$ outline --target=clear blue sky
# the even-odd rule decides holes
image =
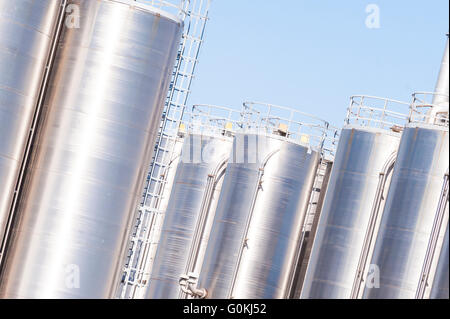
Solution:
[[[206,103],[239,108],[244,100],[254,100],[287,106],[309,112],[326,119],[336,125],[342,125],[350,95],[365,94],[391,98],[409,102],[413,91],[432,91],[436,80],[448,30],[448,0],[381,0],[377,1],[345,0],[213,0],[206,37],[193,85],[189,104]],[[370,29],[366,27],[366,6],[371,3],[378,5],[380,12],[380,29]]]

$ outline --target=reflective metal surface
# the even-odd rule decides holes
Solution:
[[[38,102],[46,65],[48,60],[60,10],[61,1],[35,0],[0,0],[0,246],[3,237],[14,193],[34,116]]]
[[[272,135],[241,134],[236,134],[233,149],[233,156],[228,164],[210,238],[206,252],[198,286],[207,290],[209,298],[287,298],[289,287],[293,278],[294,263],[299,243],[302,223],[308,203],[320,155],[317,151]]]
[[[132,216],[141,197],[140,191],[150,158],[180,38],[181,22],[130,1],[87,1],[75,0],[69,2],[80,5],[80,28],[64,28],[61,38],[46,98],[35,151],[17,214],[19,218],[12,231],[12,244],[7,254],[5,267],[1,275],[0,298],[112,298],[118,281]]]
[[[180,275],[192,273],[199,275],[214,216],[218,198],[221,189],[226,162],[231,151],[233,138],[224,136],[214,136],[191,134],[185,138],[182,154],[182,159],[178,165],[168,206],[166,212],[163,226],[146,297],[151,299],[160,298],[178,298],[183,296],[179,286]]]
[[[170,195],[177,167],[179,163],[184,139],[184,134],[179,134],[172,138],[163,137],[160,141],[160,146],[170,150],[170,153],[167,157],[167,163],[163,168],[161,165],[155,169],[159,173],[159,178],[164,180],[164,182],[154,183],[149,173],[143,189],[152,188],[153,193],[158,195],[158,201],[156,202],[158,209],[144,205],[139,207],[137,219],[135,219],[132,233],[132,239],[129,243],[128,253],[126,255],[125,266],[129,271],[128,280],[139,283],[134,285],[129,283],[125,284],[128,274],[124,272],[118,288],[116,298],[123,298],[125,294],[129,299],[142,299],[145,295],[158,244],[165,212],[170,199]],[[141,274],[138,270],[144,270]]]
[[[445,113],[448,120],[449,104],[449,44],[448,33],[447,35],[447,40],[439,73],[434,92],[435,93],[433,99],[432,104],[435,106],[432,108],[430,113],[431,117],[435,116],[439,117],[440,113]]]
[[[315,207],[314,212],[311,217],[307,216],[305,219],[312,217],[312,220],[306,220],[303,228],[302,239],[300,248],[299,257],[297,262],[296,271],[290,292],[289,299],[297,299],[300,297],[301,291],[305,277],[308,264],[310,259],[312,247],[315,239],[325,196],[328,186],[334,161],[322,159],[318,169],[321,177],[320,185],[320,189],[313,189],[313,194],[318,191],[318,195],[311,204]]]
[[[434,279],[431,288],[430,299],[449,299],[449,226],[447,221],[447,226],[442,248],[440,254],[438,263]]]
[[[349,125],[342,129],[340,139],[316,235],[302,291],[301,298],[350,298],[361,255],[378,186],[379,176],[390,157],[394,154],[399,146],[400,134],[377,128],[354,126]]]
[[[436,212],[446,171],[448,167],[449,155],[448,127],[440,127],[423,124],[408,124],[403,133],[391,183],[371,263],[378,266],[380,283],[379,288],[372,288],[366,287],[364,291],[364,298],[414,298],[421,278],[421,273]]]

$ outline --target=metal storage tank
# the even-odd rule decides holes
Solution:
[[[80,27],[63,29],[45,100],[42,120],[40,124],[36,146],[17,213],[18,219],[12,230],[12,240],[1,275],[0,298],[105,298],[112,297],[117,286],[132,218],[141,196],[141,189],[153,147],[180,39],[182,21],[162,11],[133,1],[91,0],[74,0],[68,2],[79,9]]]
[[[441,191],[446,178],[449,162],[448,92],[448,41],[435,93],[429,94],[414,94],[414,100],[412,104],[409,121],[404,130],[396,161],[390,190],[388,194],[380,228],[371,262],[379,267],[379,284],[373,288],[366,287],[364,291],[364,298],[393,298],[410,299],[415,298],[421,286],[423,276],[422,269],[429,253],[428,245],[436,214],[439,213],[439,206]],[[441,226],[442,231],[438,232],[436,240],[442,242],[445,229]],[[448,215],[448,210],[442,214]]]
[[[185,25],[182,36],[179,53],[175,65],[159,131],[152,159],[149,168],[147,181],[143,189],[142,201],[139,206],[139,214],[134,222],[135,226],[130,239],[129,250],[123,269],[123,274],[118,291],[118,298],[141,298],[146,290],[154,258],[159,241],[159,234],[162,227],[166,202],[170,194],[171,182],[176,165],[178,148],[182,143],[182,139],[179,135],[180,124],[187,110],[187,102],[192,91],[191,87],[199,61],[199,54],[205,42],[205,32],[209,19],[209,11],[212,0],[202,0],[178,1],[181,6],[169,7],[170,3],[165,0],[152,1],[153,5],[164,6],[165,10],[170,9],[178,14],[182,19]]]
[[[355,283],[365,271],[366,261],[372,250],[372,237],[376,232],[379,218],[377,217],[383,206],[383,196],[389,186],[390,173],[401,136],[401,129],[407,118],[408,103],[368,96],[353,96],[341,134],[321,215],[302,289],[301,298],[351,298],[355,292]]]
[[[0,158],[0,260],[2,253],[2,240],[8,223],[9,213],[15,197],[16,186],[20,184],[18,180],[30,136],[37,110],[46,77],[46,66],[50,65],[52,48],[63,3],[59,1],[37,0],[0,0]]]
[[[233,131],[239,124],[239,112],[228,108],[209,105],[194,105],[188,125],[188,130],[183,147],[181,158],[177,168],[163,226],[146,297],[150,299],[169,298],[189,298],[195,295],[195,291],[190,290],[198,278],[210,233],[226,167],[233,143]]]
[[[267,104],[244,102],[244,113],[249,110],[249,124],[245,132],[236,133],[232,152],[227,168],[205,257],[197,289],[205,289],[208,298],[287,298],[294,274],[295,261],[299,247],[301,227],[309,201],[314,180],[328,123],[306,114],[286,108]]]

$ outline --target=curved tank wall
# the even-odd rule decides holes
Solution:
[[[447,226],[442,248],[440,254],[435,275],[431,289],[430,299],[449,299],[449,225],[447,221]]]
[[[287,298],[293,275],[296,255],[299,243],[302,223],[309,201],[311,190],[320,156],[319,152],[302,145],[283,140],[271,135],[240,134],[236,134],[233,149],[233,154],[228,165],[200,277],[198,287],[207,289],[207,298]]]
[[[370,288],[366,287],[364,291],[364,298],[374,298],[405,299],[414,298],[420,281],[422,268],[427,251],[428,243],[438,205],[445,174],[448,168],[449,152],[448,128],[423,124],[408,124],[403,133],[391,183],[371,263],[378,266],[379,272],[379,287]]]
[[[378,186],[380,174],[391,156],[396,152],[400,139],[400,134],[376,128],[347,126],[342,129],[339,143],[329,182],[309,263],[300,298],[350,298],[361,255]]]
[[[165,169],[162,171],[159,165],[156,169],[162,173],[159,175],[165,179],[164,184],[158,182],[152,181],[149,174],[143,188],[145,194],[150,187],[158,187],[156,193],[159,197],[159,201],[154,201],[152,206],[148,206],[144,209],[154,209],[152,213],[144,212],[141,207],[138,211],[138,218],[134,218],[134,223],[131,240],[130,240],[124,264],[125,271],[124,271],[116,293],[117,298],[142,299],[146,293],[148,282],[152,268],[162,226],[163,214],[160,213],[165,211],[168,204],[175,174],[180,159],[184,138],[184,133],[180,133],[174,138],[162,137],[161,142],[162,147],[166,147],[170,151]],[[144,197],[141,204],[146,200],[150,203],[149,197]],[[142,285],[134,285],[137,281]]]
[[[129,1],[89,1],[73,0],[68,3],[79,5],[81,28],[63,28],[45,102],[35,150],[17,213],[18,219],[12,231],[12,241],[1,276],[0,296],[5,298],[112,298],[120,276],[120,267],[123,260],[133,214],[141,196],[141,189],[153,147],[181,34],[182,22],[158,10]]]
[[[191,134],[186,137],[183,147],[182,158],[177,168],[162,230],[161,237],[152,272],[146,297],[151,299],[162,298],[179,298],[183,296],[180,290],[179,279],[182,274],[194,273],[199,274],[205,248],[208,240],[223,179],[224,170],[232,147],[233,138],[224,136],[212,136],[197,134]],[[193,159],[197,156],[199,161]]]
[[[305,219],[302,236],[302,240],[299,253],[299,257],[297,262],[296,271],[288,299],[298,299],[300,296],[302,287],[310,257],[312,248],[315,238],[326,192],[328,187],[329,181],[334,159],[334,156],[333,159],[328,159],[322,158],[321,162],[318,169],[318,176],[321,176],[320,188],[316,188],[314,191],[318,192],[318,197],[314,197],[312,204],[315,205],[315,210],[311,220]]]
[[[0,246],[3,237],[13,199],[14,193],[34,116],[43,82],[45,70],[53,41],[61,5],[61,1],[34,0],[0,0]]]

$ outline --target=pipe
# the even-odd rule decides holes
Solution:
[[[30,129],[29,135],[21,165],[18,178],[15,189],[13,199],[9,213],[5,231],[2,238],[0,238],[0,274],[4,265],[2,265],[7,246],[9,243],[9,234],[15,219],[15,213],[18,202],[21,189],[22,188],[27,167],[30,161],[34,138],[36,134],[38,124],[40,119],[41,111],[48,83],[56,52],[60,35],[62,30],[66,7],[68,0],[61,0],[60,6],[60,11],[58,15],[57,22],[53,35],[53,40],[50,49],[47,61],[43,80],[41,86],[35,112],[33,116],[32,125]]]
[[[376,192],[375,199],[373,204],[368,226],[365,237],[363,246],[358,264],[358,266],[351,293],[350,298],[353,299],[358,299],[361,292],[361,287],[364,280],[367,263],[369,257],[370,249],[372,246],[376,226],[380,219],[381,204],[384,198],[383,195],[386,185],[389,176],[393,170],[396,160],[397,152],[393,152],[388,159],[379,175],[379,180]]]
[[[181,275],[179,281],[179,283],[181,291],[187,295],[194,297],[194,298],[197,297],[201,299],[205,299],[206,298],[208,293],[206,289],[202,288],[196,288],[197,280],[198,279],[196,275],[192,273],[189,273],[189,275]]]
[[[255,190],[252,199],[249,215],[247,219],[245,228],[242,240],[241,239],[242,244],[239,251],[236,266],[232,278],[232,282],[229,295],[229,299],[233,299],[233,292],[236,282],[243,253],[244,248],[248,247],[247,244],[247,237],[254,210],[256,203],[257,198],[260,188],[261,190],[262,179],[264,175],[264,170],[267,163],[271,157],[275,154],[280,151],[280,148],[269,153],[263,161],[259,169],[257,182]]]
[[[209,175],[208,173],[207,183],[200,210],[200,214],[195,228],[193,241],[191,245],[189,257],[187,264],[185,273],[192,274],[197,266],[199,251],[200,251],[201,241],[205,232],[205,228],[206,222],[210,208],[213,194],[218,181],[218,176],[222,176],[223,172],[225,171],[229,156],[225,156],[219,163]],[[185,298],[190,294],[185,292],[182,288],[182,292],[180,298]],[[202,288],[198,291],[206,291],[206,289]],[[193,288],[188,291],[192,291],[198,288]],[[181,275],[181,279],[186,275]],[[184,292],[186,295],[182,296]]]
[[[437,210],[433,224],[432,230],[429,241],[426,254],[424,263],[421,274],[421,279],[418,285],[416,294],[415,299],[423,299],[425,294],[426,289],[429,285],[429,278],[431,270],[435,255],[437,245],[441,231],[447,204],[449,196],[449,172],[448,169],[445,175]]]

